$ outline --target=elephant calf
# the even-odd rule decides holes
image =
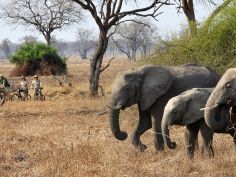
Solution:
[[[213,89],[209,88],[194,88],[183,93],[177,96],[170,99],[165,107],[164,112],[162,123],[162,132],[165,144],[170,148],[173,149],[175,148],[176,144],[175,142],[171,142],[169,135],[169,126],[174,125],[182,125],[186,126],[185,139],[186,139],[187,153],[188,157],[191,158],[194,156],[195,144],[198,134],[199,130],[200,130],[203,140],[202,153],[205,149],[208,152],[210,156],[214,155],[213,147],[212,149],[213,130],[208,127],[205,122],[204,117],[204,111],[199,110],[204,107]]]

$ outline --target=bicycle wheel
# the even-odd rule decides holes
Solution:
[[[24,101],[31,100],[31,95],[27,93],[22,92],[21,95],[21,100]]]
[[[40,96],[40,101],[44,101],[45,99],[45,97],[42,93]]]
[[[18,101],[22,98],[20,98],[18,93],[14,93],[11,97],[11,99],[10,97],[11,101]]]
[[[33,100],[38,100],[38,96],[36,95],[35,94],[33,98],[35,99]]]
[[[0,96],[0,105],[3,105],[5,102],[5,95],[1,93]]]
[[[31,100],[31,96],[32,95],[28,94],[27,93],[26,100]]]

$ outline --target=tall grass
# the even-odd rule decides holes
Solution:
[[[173,176],[177,177],[190,176],[235,176],[236,172],[235,164],[236,160],[232,138],[227,135],[217,134],[214,137],[215,158],[202,157],[198,149],[194,159],[191,161],[185,156],[184,127],[175,127],[171,130],[172,135],[178,146],[176,150],[166,150],[161,153],[155,153],[153,138],[153,132],[151,129],[142,136],[142,140],[148,147],[147,151],[142,153],[136,151],[131,144],[130,139],[122,142],[115,139],[112,135],[110,130],[108,116],[104,115],[99,117],[96,113],[101,111],[105,108],[107,98],[110,92],[110,85],[118,71],[131,68],[133,64],[125,61],[115,61],[107,71],[102,74],[101,81],[107,96],[103,97],[92,98],[88,95],[87,88],[87,71],[89,67],[89,62],[78,64],[68,65],[68,70],[73,86],[70,91],[65,93],[64,88],[54,85],[56,83],[48,77],[41,77],[45,87],[44,92],[47,96],[45,101],[7,102],[0,110],[0,176],[51,176],[70,177],[75,176],[82,177],[86,176],[121,177],[125,176],[132,177]],[[135,106],[121,112],[121,128],[131,133],[136,125],[138,116],[137,107]],[[18,78],[10,78],[10,81],[16,82]],[[49,94],[56,91],[58,95],[54,96]]]

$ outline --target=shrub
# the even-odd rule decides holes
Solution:
[[[188,33],[183,32],[183,34],[179,36],[174,36],[169,40],[162,41],[159,45],[160,46],[153,56],[144,62],[147,63],[162,65],[177,65],[187,63],[193,63],[207,65],[211,67],[220,73],[224,72],[226,68],[234,67],[236,63],[236,7],[234,1],[233,4],[223,10],[212,20],[207,20],[198,31],[198,34],[192,37],[189,36]]]
[[[42,43],[32,42],[27,42],[22,44],[18,50],[10,57],[10,61],[11,63],[16,65],[15,69],[13,70],[11,74],[16,76],[23,75],[31,75],[38,74],[42,75],[61,74],[66,72],[66,63],[65,58],[61,58],[57,53],[56,49],[52,47]]]

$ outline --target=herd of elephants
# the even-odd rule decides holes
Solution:
[[[203,138],[202,152],[206,152],[210,157],[214,156],[212,144],[214,133],[225,133],[230,134],[233,138],[234,144],[236,144],[236,68],[230,68],[221,77],[214,71],[207,67],[194,64],[185,64],[187,65],[165,67],[150,65],[141,67],[133,70],[129,70],[118,74],[113,84],[111,98],[108,105],[108,112],[110,119],[110,124],[113,135],[119,140],[125,140],[128,136],[126,132],[121,131],[119,121],[120,111],[135,104],[138,104],[139,118],[137,126],[131,138],[133,145],[139,150],[143,151],[148,147],[140,141],[140,137],[144,132],[151,128],[153,129],[155,147],[157,151],[162,151],[165,145],[171,149],[176,149],[176,143],[170,140],[169,127],[172,125],[179,125],[186,126],[185,137],[188,158],[193,158],[199,130]]]

